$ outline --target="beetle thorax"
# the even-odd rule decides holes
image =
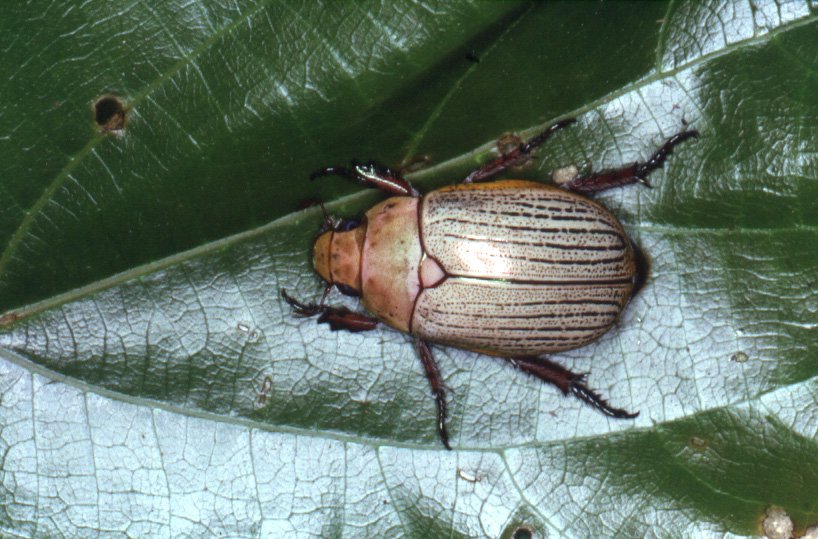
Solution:
[[[361,254],[366,233],[366,221],[359,226],[347,231],[327,231],[318,236],[314,244],[313,263],[316,272],[328,283],[348,288],[358,293],[361,291]]]

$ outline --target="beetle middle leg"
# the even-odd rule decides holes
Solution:
[[[464,183],[470,183],[484,181],[504,170],[517,164],[528,157],[532,151],[541,145],[555,132],[576,122],[575,118],[569,118],[557,122],[549,127],[541,133],[535,136],[511,151],[503,154],[476,170],[472,172],[465,178]]]
[[[314,172],[310,175],[310,179],[331,175],[338,175],[351,179],[368,187],[374,187],[385,191],[391,195],[401,195],[419,197],[419,192],[405,179],[397,172],[374,162],[360,163],[354,160],[349,167],[327,167]]]
[[[282,297],[292,308],[297,317],[310,317],[319,315],[317,322],[328,324],[333,331],[345,330],[352,332],[361,332],[375,329],[378,324],[378,320],[364,314],[354,312],[344,307],[332,307],[324,304],[326,291],[319,304],[307,304],[295,299],[282,289],[281,293]]]
[[[611,188],[628,185],[638,182],[650,187],[647,177],[652,172],[662,167],[668,156],[672,153],[675,146],[689,139],[698,137],[699,133],[695,130],[685,130],[671,137],[645,162],[637,162],[621,168],[580,175],[562,185],[563,189],[583,194],[591,194]]]
[[[623,409],[613,407],[603,398],[585,384],[585,374],[577,374],[547,359],[539,357],[518,357],[514,358],[504,358],[521,371],[528,373],[547,383],[554,385],[565,395],[571,394],[608,416],[615,418],[635,418],[640,412],[630,413]]]
[[[437,406],[437,428],[439,436],[446,449],[451,450],[446,424],[447,408],[445,391],[445,387],[438,367],[435,361],[428,343],[418,338],[416,344],[426,376],[431,386],[433,396],[435,397]]]

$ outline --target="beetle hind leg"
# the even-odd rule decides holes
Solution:
[[[644,162],[637,162],[621,168],[579,175],[561,186],[566,190],[583,194],[590,194],[616,187],[637,183],[642,183],[650,188],[647,177],[652,172],[662,167],[668,157],[677,145],[689,139],[698,137],[699,133],[695,130],[685,130],[671,137],[648,159]]]
[[[585,382],[586,374],[577,374],[545,358],[533,357],[519,357],[515,358],[505,358],[513,365],[520,370],[534,376],[547,383],[554,385],[565,395],[571,394],[609,417],[628,419],[638,416],[639,412],[631,413],[623,409],[616,408],[608,404],[607,400],[588,387]]]
[[[580,374],[570,381],[570,393],[599,411],[610,417],[621,419],[631,419],[638,416],[639,412],[632,413],[622,409],[613,407],[603,398],[599,394],[587,387],[585,383],[586,374]]]

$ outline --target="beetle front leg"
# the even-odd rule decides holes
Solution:
[[[505,358],[513,365],[520,370],[532,375],[545,382],[554,385],[565,395],[571,394],[603,413],[609,417],[630,419],[638,416],[640,412],[632,413],[610,406],[605,399],[585,385],[585,374],[577,374],[547,359],[538,357],[518,357],[516,358]]]
[[[368,187],[378,188],[392,195],[400,195],[418,197],[420,193],[415,189],[398,173],[386,167],[373,162],[363,163],[353,161],[350,167],[327,167],[314,172],[309,177],[313,179],[329,175],[339,175],[351,179]]]
[[[440,438],[446,449],[451,450],[446,424],[447,410],[445,387],[438,367],[427,342],[417,338],[416,344],[426,376],[432,388],[432,393],[436,400],[437,408],[437,428]]]
[[[562,185],[563,189],[583,194],[590,194],[612,188],[640,182],[650,187],[647,177],[652,172],[662,167],[667,158],[672,152],[675,146],[689,139],[698,137],[699,133],[695,130],[689,130],[678,133],[670,138],[644,163],[637,162],[629,166],[590,174],[580,175]]]
[[[292,307],[294,312],[297,317],[309,317],[320,315],[317,322],[328,324],[333,331],[345,330],[352,332],[360,332],[372,330],[377,327],[378,320],[363,314],[351,311],[345,307],[334,307],[328,306],[323,303],[326,293],[322,299],[320,304],[308,304],[301,302],[290,296],[282,288],[281,293],[284,300]]]
[[[576,122],[575,118],[569,118],[560,121],[550,126],[543,132],[530,139],[525,143],[520,145],[512,151],[505,153],[471,173],[465,178],[464,183],[470,183],[484,181],[504,170],[517,164],[528,157],[532,151],[541,145],[555,132],[563,128]]]

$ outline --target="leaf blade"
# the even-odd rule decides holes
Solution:
[[[437,352],[448,385],[458,453],[441,452],[434,431],[434,412],[420,368],[402,336],[384,330],[366,336],[329,334],[312,324],[294,322],[275,292],[282,286],[308,295],[316,286],[305,257],[318,211],[288,214],[269,224],[141,266],[16,311],[22,318],[7,317],[2,331],[4,406],[14,394],[20,403],[3,413],[5,529],[49,535],[72,525],[74,534],[115,533],[139,521],[150,534],[222,530],[242,537],[284,531],[324,535],[507,536],[521,523],[565,536],[724,533],[752,534],[766,504],[782,504],[802,528],[816,520],[814,482],[803,478],[814,443],[815,315],[816,226],[810,203],[815,190],[814,127],[815,17],[801,12],[796,23],[782,15],[778,28],[735,32],[742,40],[675,56],[660,51],[680,48],[668,24],[696,26],[695,4],[678,4],[666,16],[644,57],[665,69],[580,100],[578,129],[554,141],[553,152],[521,175],[543,179],[546,170],[592,154],[597,168],[643,157],[687,116],[706,136],[679,149],[648,191],[625,190],[602,197],[653,259],[652,281],[622,316],[621,327],[593,345],[558,358],[578,371],[592,367],[591,381],[618,402],[643,410],[636,426],[609,422],[487,358],[448,349]],[[119,424],[134,435],[150,436],[139,472],[168,487],[154,492],[127,482],[131,471],[115,448],[133,445]],[[416,176],[426,186],[448,181],[487,150],[458,150],[456,137],[449,146],[455,158]],[[111,495],[103,473],[111,473],[123,506],[154,508],[160,519],[90,509],[95,496]],[[428,125],[451,124],[444,134],[464,131],[452,118],[476,97],[455,92]],[[350,214],[365,208],[372,199],[354,194],[334,206]],[[519,9],[512,38],[531,36],[524,23],[541,12]],[[503,106],[480,137],[495,137],[509,107]],[[61,507],[48,495],[50,483],[71,503]],[[515,49],[498,38],[494,49],[500,57]],[[41,463],[58,478],[37,478]],[[424,133],[415,145],[439,144]],[[189,488],[185,480],[201,473],[204,478]],[[43,510],[65,517],[46,522]],[[439,75],[445,80],[465,80],[457,73]],[[17,438],[15,427],[34,425]]]

